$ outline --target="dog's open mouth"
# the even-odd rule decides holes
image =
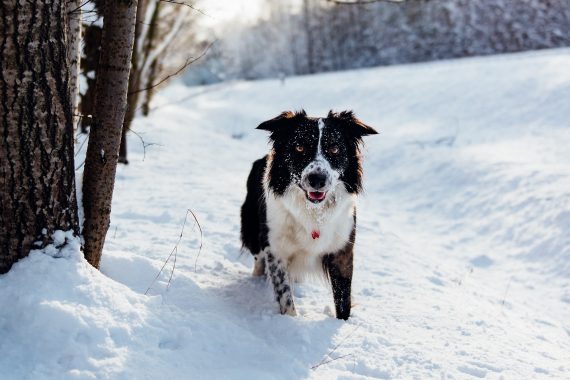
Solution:
[[[314,203],[318,203],[322,202],[325,198],[326,196],[326,192],[315,191],[311,192],[306,192],[308,200]]]

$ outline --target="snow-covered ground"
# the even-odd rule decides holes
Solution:
[[[100,273],[87,266],[74,245],[59,253],[33,253],[0,278],[0,379],[209,379],[392,378],[570,379],[570,50],[550,51],[353,71],[287,79],[283,86],[279,80],[235,83],[199,88],[172,85],[158,96],[152,116],[136,120],[134,128],[148,144],[145,156],[138,136],[130,135],[130,165],[119,169],[110,227]],[[366,140],[365,179],[366,194],[360,199],[352,316],[346,323],[333,318],[332,296],[327,286],[319,282],[298,284],[295,292],[300,317],[279,316],[267,282],[250,277],[252,261],[248,253],[240,254],[239,211],[245,192],[245,181],[252,161],[268,150],[267,136],[254,126],[282,111],[303,108],[315,116],[334,110],[353,109],[359,117],[382,132]],[[203,237],[190,214],[176,251],[176,266],[168,289],[174,254],[156,282],[152,282],[179,239],[188,208],[198,217]]]

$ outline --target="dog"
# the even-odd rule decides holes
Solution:
[[[293,316],[297,315],[292,293],[292,283],[312,274],[323,274],[331,283],[337,319],[349,319],[351,308],[351,286],[353,270],[353,252],[356,230],[356,199],[362,188],[362,172],[360,148],[363,136],[377,134],[375,130],[355,117],[352,111],[330,112],[326,118],[308,117],[305,111],[285,112],[272,119],[262,123],[256,128],[270,132],[271,150],[266,156],[254,162],[247,181],[247,194],[241,210],[241,239],[244,247],[250,251],[254,258],[253,276],[261,276],[266,274],[272,284],[275,297],[281,313]]]

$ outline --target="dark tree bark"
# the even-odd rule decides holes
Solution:
[[[66,46],[68,38],[66,34],[67,17],[65,0],[3,0],[0,5],[0,104],[0,273],[8,272],[12,264],[29,253],[32,248],[40,248],[50,243],[50,238],[55,230],[62,230],[79,232],[74,170],[73,119]]]
[[[85,240],[84,251],[87,261],[95,267],[99,267],[102,250],[110,220],[112,197],[122,129],[126,108],[128,82],[133,46],[137,4],[134,0],[105,1],[103,34],[101,44],[101,54],[98,67],[95,97],[95,107],[86,158],[83,185],[83,202],[85,218],[83,234]]]

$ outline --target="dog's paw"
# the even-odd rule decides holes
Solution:
[[[290,299],[285,302],[280,304],[280,312],[282,315],[297,316],[297,312],[295,306],[292,299]]]
[[[252,276],[256,277],[260,277],[265,275],[265,260],[257,258],[254,261],[254,265],[252,273]]]
[[[286,315],[293,316],[291,317],[296,317],[298,315],[296,309],[294,307],[290,307],[285,310],[283,310],[282,309],[281,314]]]

